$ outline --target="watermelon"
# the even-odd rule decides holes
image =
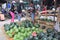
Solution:
[[[53,32],[53,29],[49,28],[47,29],[47,33],[49,33]]]
[[[10,28],[9,24],[4,24],[4,28],[6,32],[7,31],[11,29]]]
[[[35,24],[35,27],[38,28],[40,27],[40,24]]]

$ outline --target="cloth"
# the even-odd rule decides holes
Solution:
[[[54,24],[54,29],[58,31],[59,33],[60,31],[60,26],[59,22],[56,22],[55,26]]]
[[[17,15],[18,20],[20,21],[21,20],[21,16],[16,10],[15,12]]]
[[[43,9],[43,11],[46,11],[47,10],[45,6]],[[44,14],[48,12],[46,12],[41,13]]]
[[[33,13],[35,13],[35,7],[29,7],[29,11]]]
[[[60,7],[59,8],[58,6],[57,11],[60,11]]]
[[[7,5],[7,8],[11,8],[11,4],[9,2]]]
[[[33,13],[31,13],[32,22],[33,21],[34,21],[35,14]]]
[[[38,33],[34,32],[33,31],[32,36],[36,37],[38,35],[36,34]]]
[[[4,3],[3,5],[2,3],[2,8],[5,9],[6,9],[6,3]]]
[[[21,13],[22,11],[21,4],[19,2],[19,6],[18,4],[17,9],[18,13]]]
[[[20,22],[21,18],[21,17],[22,16],[18,15],[18,19]]]
[[[40,11],[40,5],[38,3],[35,7],[36,10]]]
[[[14,11],[15,5],[16,4],[12,4],[11,7],[10,11],[14,12],[15,10]]]
[[[14,14],[11,10],[10,12],[11,15],[12,19],[11,17],[11,22],[14,22]]]
[[[12,3],[17,3],[14,1],[12,1]]]
[[[1,10],[3,14],[6,14],[7,13],[5,9],[3,9]]]

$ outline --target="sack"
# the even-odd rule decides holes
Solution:
[[[0,18],[1,20],[5,20],[4,14],[0,14]]]

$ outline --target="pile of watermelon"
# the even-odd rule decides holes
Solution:
[[[40,33],[38,32],[42,32],[42,29],[40,29],[40,24],[37,23],[35,24],[30,21],[26,20],[27,21],[23,21],[19,26],[18,23],[14,22],[15,23],[5,24],[4,27],[6,33],[9,37],[14,39],[15,40],[26,40],[24,39],[28,37],[32,34],[34,33],[32,32]]]
[[[31,35],[28,37],[24,39],[26,40],[60,40],[60,32],[55,31],[54,29],[49,28],[48,27],[47,32],[41,32],[36,34],[36,36]]]
[[[40,24],[36,23],[35,24],[30,21],[26,20],[24,21],[19,25],[17,22],[16,24],[16,22],[8,24],[5,24],[4,27],[6,34],[11,38],[13,38],[13,40],[60,40],[60,32],[58,32],[54,29],[49,28],[45,31],[47,32],[43,32],[43,30],[45,27],[44,25],[42,29],[40,28]]]

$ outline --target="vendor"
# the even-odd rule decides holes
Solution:
[[[18,20],[21,21],[22,10],[21,6],[22,6],[20,2],[19,5],[17,7],[17,12]]]
[[[15,15],[14,11],[15,13],[15,3],[17,2],[13,1],[12,2],[11,9],[10,10],[10,14],[12,18],[11,17],[11,22],[14,22]]]
[[[35,11],[36,13],[35,8],[35,7],[32,1],[30,4],[30,10],[31,16],[33,23],[34,23]]]

